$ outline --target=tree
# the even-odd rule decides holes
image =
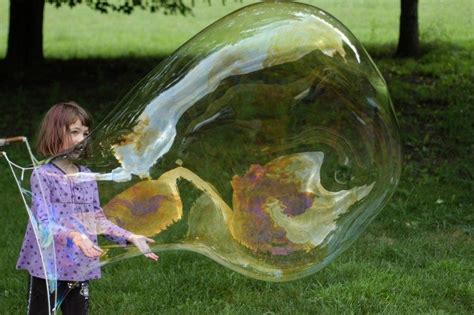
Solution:
[[[10,15],[8,41],[8,46],[6,58],[6,62],[10,65],[20,68],[43,62],[43,17],[45,0],[14,0],[10,0]],[[107,13],[111,11],[121,12],[127,14],[132,13],[134,9],[138,8],[154,12],[161,11],[165,14],[174,14],[179,13],[185,15],[191,12],[191,9],[183,3],[183,0],[117,0],[113,2],[109,0],[46,0],[46,2],[50,3],[57,7],[65,5],[73,7],[79,4],[83,3],[92,8],[103,13]]]
[[[400,57],[414,57],[420,54],[419,35],[418,12],[418,0],[401,0],[401,14],[400,18],[399,39],[396,55]]]
[[[9,23],[8,46],[6,59],[9,64],[20,65],[25,65],[40,62],[43,58],[43,43],[42,32],[43,22],[44,0],[10,0],[10,18]]]

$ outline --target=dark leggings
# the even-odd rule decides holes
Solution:
[[[88,314],[89,304],[89,282],[87,281],[81,282],[57,281],[57,286],[56,303],[61,302],[59,306],[63,315],[81,315]],[[48,309],[47,290],[45,280],[37,277],[30,276],[28,291],[28,315],[45,315],[49,314]],[[55,301],[55,294],[50,295],[51,310],[51,314],[56,314],[53,310]]]

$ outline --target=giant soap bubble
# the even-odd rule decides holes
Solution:
[[[328,264],[354,241],[380,211],[393,192],[398,181],[400,168],[400,151],[397,124],[384,80],[365,50],[351,32],[332,16],[316,7],[298,3],[264,2],[240,9],[204,29],[160,64],[135,87],[94,131],[91,137],[92,154],[83,161],[94,173],[79,173],[75,179],[85,181],[92,178],[98,181],[105,212],[109,219],[123,228],[156,239],[152,251],[188,250],[205,255],[225,266],[250,277],[272,281],[287,281],[312,274]],[[139,254],[134,248],[111,248],[101,261],[102,265]]]

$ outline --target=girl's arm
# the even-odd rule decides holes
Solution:
[[[97,227],[97,234],[102,234],[112,241],[119,244],[123,245],[127,244],[128,239],[134,234],[116,225],[107,219],[100,205],[98,190],[96,182],[93,183],[94,195],[93,203],[95,220]]]
[[[55,217],[51,201],[51,188],[50,177],[42,168],[36,168],[32,173],[30,182],[32,195],[31,213],[36,221],[38,229],[41,233],[36,237],[45,238],[51,233],[52,233],[56,241],[66,243],[68,237],[71,237],[70,233],[74,231],[63,226],[58,223],[58,218]],[[41,243],[45,244],[46,239],[40,239]],[[30,218],[31,224],[35,223]]]
[[[154,243],[154,240],[141,235],[137,235],[130,232],[114,224],[106,218],[105,214],[100,206],[97,184],[98,183],[94,182],[94,200],[93,202],[94,206],[95,216],[98,228],[98,234],[103,234],[107,236],[111,240],[119,244],[125,244],[129,242],[133,244],[148,258],[152,260],[156,261],[160,258],[156,254],[152,252],[148,244],[149,243]]]

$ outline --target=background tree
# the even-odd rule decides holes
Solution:
[[[401,0],[401,14],[400,18],[399,39],[396,55],[400,57],[414,57],[418,55],[420,51],[419,38],[418,8],[418,0]]]
[[[44,0],[10,0],[10,6],[8,44],[6,59],[9,64],[19,65],[30,64],[40,62],[43,58],[43,43],[42,32],[43,24]]]

